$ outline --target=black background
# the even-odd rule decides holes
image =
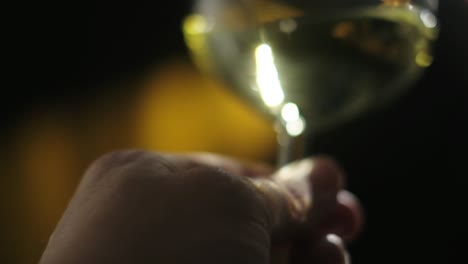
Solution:
[[[441,37],[436,46],[435,61],[424,77],[408,95],[388,109],[370,114],[325,134],[320,134],[312,147],[314,153],[332,154],[341,163],[348,175],[347,187],[361,198],[367,213],[367,226],[358,241],[349,246],[355,263],[461,263],[467,243],[468,230],[466,212],[468,149],[468,86],[467,29],[468,4],[463,0],[443,0],[440,8]],[[190,1],[154,1],[115,3],[95,2],[90,4],[78,3],[47,4],[43,3],[15,7],[8,29],[13,37],[5,37],[4,42],[12,46],[3,53],[14,58],[7,68],[15,73],[6,75],[14,80],[3,82],[1,100],[2,133],[6,139],[16,121],[39,105],[82,104],[89,98],[97,97],[109,92],[107,84],[130,79],[171,56],[187,56],[180,29],[181,18],[189,12],[191,5]]]

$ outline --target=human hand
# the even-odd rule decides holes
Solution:
[[[356,235],[362,224],[362,217],[359,205],[354,196],[342,190],[343,182],[342,173],[334,162],[324,157],[303,160],[289,165],[276,171],[264,165],[244,164],[229,158],[211,154],[202,153],[178,155],[135,151],[122,151],[106,155],[98,160],[88,169],[51,238],[40,262],[44,264],[63,263],[206,263],[279,263],[283,264],[316,263],[346,263],[347,255],[341,238],[348,240]]]

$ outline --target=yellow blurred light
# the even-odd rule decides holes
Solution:
[[[276,139],[273,126],[271,122],[246,105],[218,82],[201,74],[187,63],[179,61],[166,63],[165,67],[159,69],[148,78],[138,103],[141,107],[137,116],[137,134],[138,146],[159,151],[177,152],[200,151],[214,152],[247,159],[263,161],[272,159],[274,155],[276,146]]]
[[[400,6],[404,4],[408,4],[412,1],[410,0],[382,0],[384,5],[392,6],[397,7],[395,6]]]
[[[208,22],[205,17],[202,16],[197,14],[194,14],[189,16],[183,24],[183,29],[186,34],[198,34],[208,32],[211,28],[210,24]]]
[[[258,21],[263,23],[280,20],[281,19],[285,19],[303,16],[305,12],[299,9],[299,8],[287,5],[286,4],[273,1],[252,1],[255,9],[253,9]]]
[[[424,51],[422,51],[418,53],[416,57],[416,62],[418,66],[423,67],[428,67],[432,64],[433,60],[433,57],[426,52]]]
[[[356,29],[352,22],[341,22],[336,25],[333,30],[332,35],[337,38],[346,38],[350,36],[355,33]]]

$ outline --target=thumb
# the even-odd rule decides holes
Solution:
[[[269,178],[255,178],[251,180],[264,197],[270,212],[270,222],[274,243],[289,240],[293,237],[306,237],[321,236],[331,232],[347,239],[352,239],[362,227],[363,215],[359,202],[352,194],[343,190],[344,180],[343,173],[337,163],[326,157],[316,157],[294,162],[278,170]]]
[[[280,240],[288,240],[291,236],[295,236],[305,228],[312,229],[328,214],[334,209],[337,203],[337,193],[342,188],[343,182],[343,174],[336,163],[329,158],[321,158],[306,159],[292,163],[278,170],[270,179],[264,178],[257,178],[251,179],[256,187],[263,195],[270,212],[270,221],[273,237],[276,243]]]

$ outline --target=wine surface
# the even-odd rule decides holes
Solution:
[[[184,30],[187,42],[197,63],[204,69],[220,78],[227,87],[248,100],[257,108],[273,117],[278,116],[285,105],[295,104],[306,121],[315,130],[327,129],[341,122],[348,121],[357,115],[386,105],[409,89],[424,71],[432,62],[431,43],[437,36],[437,20],[430,11],[409,5],[396,7],[382,6],[342,10],[336,12],[323,14],[294,14],[270,21],[227,24],[212,22],[207,18],[197,15],[188,18]]]

